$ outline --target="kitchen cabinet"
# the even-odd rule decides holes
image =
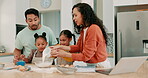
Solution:
[[[148,4],[148,0],[138,0],[138,4]]]
[[[135,5],[148,4],[148,0],[113,0],[114,4],[114,6],[124,6]]]
[[[143,50],[147,50],[147,49],[148,48],[143,46],[145,46],[144,43],[146,43],[148,38],[147,34],[148,24],[147,19],[148,21],[148,11],[133,11],[131,12],[123,12],[117,13],[117,46],[118,52],[117,50],[118,57],[117,55],[118,59],[118,60],[122,57],[127,57],[144,56],[148,56],[148,55],[147,51],[146,52]]]
[[[7,55],[5,56],[0,56],[0,63],[12,63],[13,61],[14,56],[12,55]]]
[[[114,4],[114,6],[122,6],[133,5],[137,5],[137,0],[113,0]]]

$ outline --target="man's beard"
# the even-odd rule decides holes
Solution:
[[[29,24],[29,28],[32,30],[37,30],[39,26],[40,25],[34,25],[30,26]]]

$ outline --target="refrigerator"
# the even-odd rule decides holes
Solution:
[[[148,11],[133,11],[131,12],[121,12],[117,13],[117,17],[116,34],[117,43],[116,46],[117,44],[116,52],[117,50],[116,54],[116,58],[118,62],[120,58],[125,57],[143,56],[148,56]]]

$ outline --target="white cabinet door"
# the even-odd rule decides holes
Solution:
[[[139,0],[113,0],[114,4],[114,6],[122,6],[133,5],[137,5],[138,1]],[[145,0],[145,1],[146,1],[147,0]]]
[[[138,0],[138,4],[148,4],[148,0]]]

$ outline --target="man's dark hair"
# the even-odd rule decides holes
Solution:
[[[29,8],[31,9],[27,9],[25,12],[25,17],[27,20],[27,15],[30,14],[34,14],[34,15],[39,17],[39,11],[33,8]]]

